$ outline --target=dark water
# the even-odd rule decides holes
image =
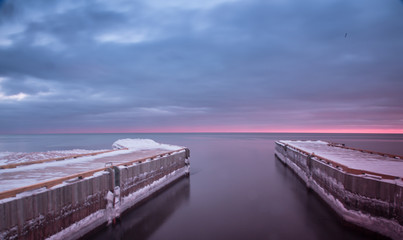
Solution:
[[[287,168],[274,158],[274,141],[280,139],[319,139],[342,143],[349,146],[403,155],[403,135],[337,134],[90,134],[76,135],[38,135],[0,136],[0,151],[42,151],[60,149],[83,148],[92,149],[109,148],[114,141],[121,138],[150,138],[160,142],[175,144],[189,147],[191,151],[191,171],[190,178],[184,178],[156,196],[146,203],[123,216],[119,225],[104,229],[88,239],[295,239],[371,239],[371,235],[365,235],[343,225],[327,207],[312,193],[308,191],[303,183]]]

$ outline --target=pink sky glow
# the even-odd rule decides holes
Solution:
[[[42,132],[32,131],[31,133],[47,134],[58,133],[359,133],[366,134],[364,133],[375,134],[403,134],[403,129],[368,128],[289,128],[285,127],[281,128],[263,128],[231,127],[201,126],[199,127],[165,127],[143,128],[106,128],[84,129],[62,129],[47,131],[40,131]]]

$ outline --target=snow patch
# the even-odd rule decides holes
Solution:
[[[96,154],[94,153],[108,151],[104,149],[98,150],[74,149],[72,150],[61,150],[42,152],[33,152],[29,153],[21,152],[0,152],[0,165],[15,164],[26,162],[38,161],[42,160],[60,158],[71,158],[78,155],[87,154]]]
[[[166,144],[162,144],[150,139],[132,139],[126,138],[128,139],[121,139],[116,141],[112,144],[113,149],[124,149],[126,148],[133,151],[133,150],[137,151],[144,150],[161,149],[170,150],[172,151],[180,149],[184,147]]]

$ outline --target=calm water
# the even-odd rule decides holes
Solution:
[[[78,148],[94,149],[109,148],[114,141],[121,138],[150,138],[160,142],[175,144],[189,147],[191,151],[191,171],[190,178],[184,178],[146,203],[123,216],[119,225],[110,227],[94,235],[89,239],[239,239],[370,239],[370,237],[342,225],[331,211],[312,193],[308,191],[303,183],[287,168],[274,158],[274,141],[280,139],[319,139],[342,143],[349,146],[403,155],[403,135],[323,134],[74,134],[70,135],[0,135],[0,151],[41,151]]]

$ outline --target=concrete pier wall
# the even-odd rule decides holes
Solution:
[[[276,141],[275,152],[276,156],[284,163],[290,167],[306,184],[310,188],[316,192],[330,207],[346,221],[394,239],[403,239],[403,187],[400,180],[388,180],[372,178],[367,176],[350,174],[345,172],[338,168],[295,149],[280,143]]]
[[[98,173],[91,177],[82,179],[75,179],[75,182],[67,182],[49,189],[37,190],[37,193],[23,193],[14,198],[0,200],[0,239],[25,239],[29,240],[40,239],[77,239],[90,231],[120,215],[124,211],[171,182],[188,173],[188,165],[189,149],[179,152],[165,155],[139,163],[127,166],[112,167],[106,171]]]

